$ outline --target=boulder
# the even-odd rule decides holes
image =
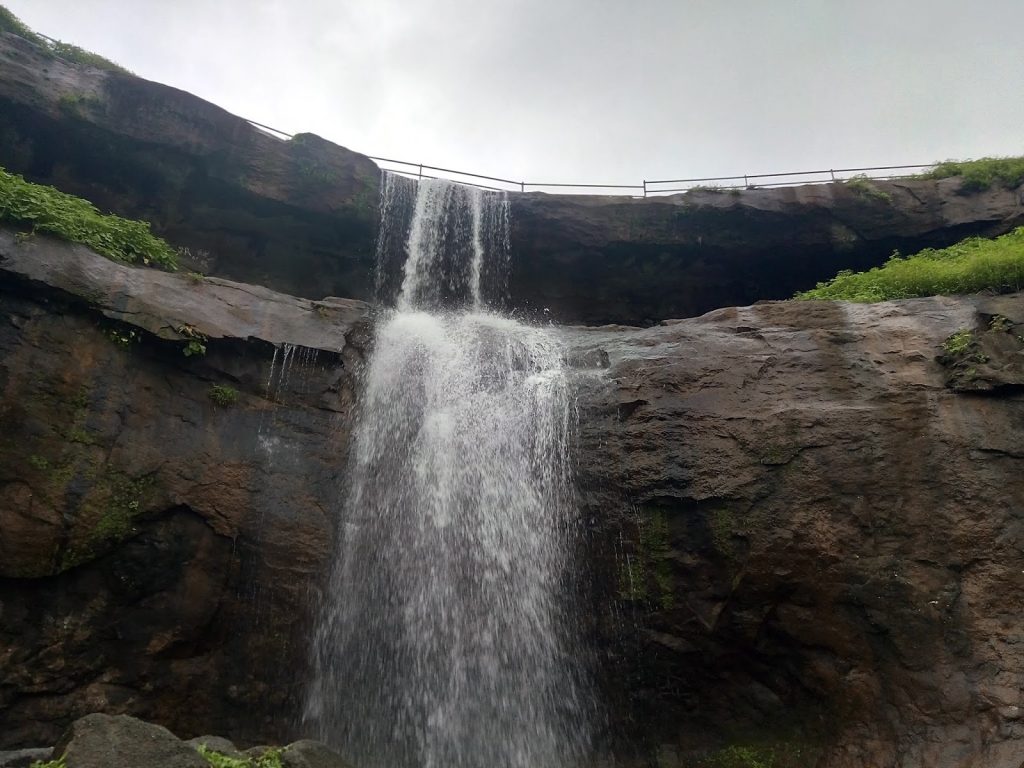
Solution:
[[[54,754],[63,755],[67,768],[111,768],[115,766],[159,766],[163,768],[209,768],[208,764],[193,747],[181,741],[165,728],[124,715],[115,716],[92,714],[75,721],[54,748]]]

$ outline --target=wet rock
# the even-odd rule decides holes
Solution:
[[[628,743],[660,744],[685,762],[723,748],[773,744],[777,753],[798,751],[831,768],[883,765],[1004,768],[1024,761],[1018,714],[1024,682],[1016,617],[1024,574],[1024,453],[1021,449],[1024,391],[1005,382],[981,398],[947,388],[947,371],[938,360],[948,337],[966,327],[1004,342],[1024,309],[1024,295],[997,297],[943,297],[865,305],[819,302],[781,302],[718,310],[697,318],[646,329],[601,328],[572,330],[574,346],[608,350],[608,373],[580,371],[580,493],[595,544],[604,668],[619,671],[608,684],[613,719]],[[984,352],[1003,373],[1019,353],[992,344]]]
[[[189,287],[187,278],[119,265],[63,243],[36,238],[16,247],[0,233],[0,316],[17,317],[18,323],[0,323],[0,692],[0,745],[7,748],[53,743],[72,720],[94,711],[140,715],[188,735],[221,731],[241,740],[288,739],[289,719],[301,700],[315,590],[328,562],[336,507],[347,460],[352,402],[368,329],[365,304],[331,301],[326,317],[305,300],[216,279]],[[207,336],[204,354],[185,356],[179,323]],[[215,386],[235,393],[226,405],[212,399]]]

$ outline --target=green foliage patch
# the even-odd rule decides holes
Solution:
[[[62,756],[56,760],[44,761],[36,761],[31,764],[30,768],[66,768],[66,756]],[[3,10],[1,6],[0,10]]]
[[[47,54],[52,57],[58,57],[71,62],[105,70],[131,74],[127,69],[106,58],[71,44],[60,41],[52,41],[36,33],[26,25],[4,6],[0,6],[0,31],[17,35],[41,48]]]
[[[0,220],[20,227],[30,227],[33,232],[46,232],[70,241],[80,243],[115,261],[157,266],[170,270],[177,269],[176,254],[169,244],[151,233],[149,223],[102,214],[87,200],[61,192],[53,187],[31,183],[0,168]]]
[[[217,405],[223,407],[228,407],[233,405],[237,402],[239,395],[238,391],[232,387],[224,385],[213,385],[209,392],[210,399]]]
[[[1024,226],[994,239],[969,238],[945,249],[927,249],[906,258],[897,252],[883,265],[864,272],[841,271],[829,281],[820,283],[813,289],[796,294],[795,298],[803,300],[841,300],[866,303],[897,299],[938,295],[950,295],[983,292],[1004,293],[1024,289]]]
[[[987,189],[997,184],[1013,188],[1024,182],[1024,157],[986,157],[976,160],[958,161],[950,160],[940,163],[932,170],[923,174],[924,178],[940,179],[952,177],[964,177],[964,190],[975,191]]]
[[[888,203],[892,201],[892,196],[890,193],[878,188],[865,174],[859,174],[848,179],[843,183],[846,187],[866,200],[871,200]]]
[[[213,768],[282,768],[281,749],[268,749],[260,755],[255,757],[250,756],[239,758],[234,758],[211,749],[204,745],[198,745],[197,750],[209,764]]]

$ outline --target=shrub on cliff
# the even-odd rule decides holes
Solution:
[[[926,178],[939,179],[953,177],[963,177],[964,190],[975,191],[987,189],[996,184],[1014,188],[1024,182],[1024,157],[986,157],[978,160],[958,161],[951,160],[940,163],[930,171],[922,175]]]
[[[995,239],[969,238],[945,249],[926,249],[912,256],[904,257],[896,253],[882,266],[863,272],[840,271],[832,280],[818,284],[816,288],[796,294],[797,299],[818,299],[869,302],[937,295],[962,294],[986,291],[1000,293],[1024,290],[1024,226]]]
[[[149,223],[102,214],[87,200],[61,192],[53,187],[35,184],[26,181],[20,176],[8,173],[0,167],[0,221],[20,227],[30,228],[32,232],[46,232],[73,242],[79,242],[112,260],[158,266],[171,270],[177,269],[176,253],[171,246],[151,233]]]
[[[6,32],[19,36],[41,48],[47,54],[51,57],[55,56],[64,60],[97,68],[129,74],[130,71],[110,60],[72,44],[46,38],[36,33],[5,7],[0,4],[0,32]]]

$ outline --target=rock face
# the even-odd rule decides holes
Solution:
[[[791,764],[851,768],[870,766],[1016,768],[1024,759],[1024,672],[1019,597],[1024,586],[1024,383],[1018,374],[1024,354],[1024,295],[989,298],[936,298],[868,305],[790,301],[727,309],[649,329],[581,329],[574,332],[575,357],[610,363],[583,376],[579,453],[581,498],[593,531],[602,632],[607,639],[604,669],[614,669],[612,715],[629,742],[645,742],[665,766],[696,764],[697,756],[726,745],[804,757]],[[949,389],[948,339],[966,331],[987,359],[975,376],[999,384],[980,395]]]
[[[132,76],[73,65],[47,56],[22,38],[0,33],[0,166],[89,199],[102,209],[146,220],[174,245],[188,248],[187,268],[315,299],[329,294],[367,300],[373,298],[379,171],[369,159],[306,133],[285,142],[190,94]],[[718,307],[785,298],[845,269],[863,269],[883,263],[896,248],[905,253],[950,244],[972,234],[996,235],[1024,222],[1020,188],[966,192],[958,179],[725,191],[705,190],[649,199],[510,193],[513,226],[509,306],[565,323],[650,325],[666,318],[694,316]]]
[[[53,743],[70,720],[93,711],[130,712],[189,735],[220,731],[240,740],[283,739],[299,709],[314,593],[332,546],[333,516],[345,471],[355,375],[368,337],[367,306],[344,299],[320,304],[218,279],[201,280],[115,264],[85,250],[39,237],[18,244],[9,232],[0,235],[0,576],[0,746],[7,748]],[[205,354],[184,355],[192,341],[205,346]]]
[[[868,186],[833,184],[750,190],[696,190],[682,195],[642,198],[529,194],[512,196],[513,256],[511,280],[512,306],[549,309],[552,319],[570,323],[650,325],[665,319],[695,316],[720,307],[789,297],[835,275],[841,269],[861,270],[882,264],[896,249],[907,255],[928,247],[945,247],[971,235],[995,236],[1024,223],[1021,189],[998,188],[966,193],[959,178],[873,182]]]
[[[611,327],[565,329],[579,388],[579,490],[591,532],[592,596],[611,734],[604,746],[624,765],[695,766],[710,755],[767,754],[830,768],[1003,768],[1023,761],[1019,595],[1024,584],[1024,458],[1019,437],[1024,421],[1024,296],[922,299],[873,305],[786,302],[727,309],[646,329]],[[85,250],[39,237],[20,243],[9,233],[0,235],[0,693],[0,748],[52,745],[74,719],[95,710],[146,717],[184,736],[218,731],[242,743],[296,738],[311,614],[328,560],[344,479],[356,375],[368,344],[368,307],[353,301],[312,302],[214,278],[203,281],[110,263]],[[296,749],[294,765],[319,765],[319,747]],[[195,333],[205,339],[206,355],[183,355]],[[233,403],[212,400],[214,386],[238,391]],[[978,391],[960,391],[970,359]]]
[[[193,95],[133,76],[74,65],[48,55],[19,37],[0,32],[0,166],[92,201],[103,210],[150,221],[155,231],[190,253],[183,260],[185,268],[272,287],[280,291],[318,298],[328,294],[363,297],[372,293],[372,263],[376,237],[379,170],[368,158],[306,133],[284,141]]]

